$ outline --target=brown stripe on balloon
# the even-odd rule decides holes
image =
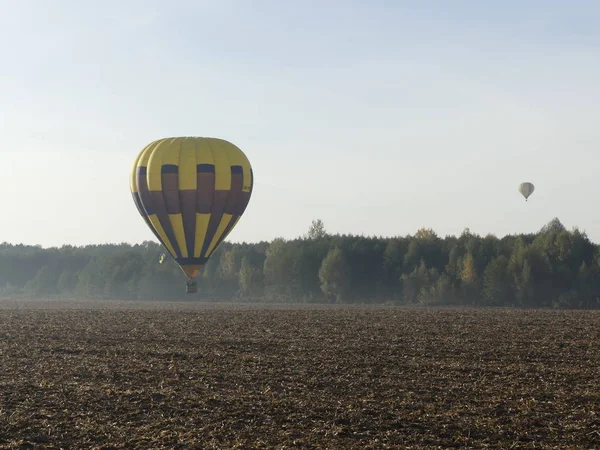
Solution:
[[[214,192],[212,206],[210,211],[211,215],[205,236],[205,238],[200,256],[205,256],[206,252],[212,241],[220,223],[223,213],[228,201],[229,194],[230,190],[215,190]]]
[[[192,256],[194,255],[195,245],[196,223],[196,202],[197,190],[182,190],[179,195],[180,203],[180,207],[182,214],[182,218],[188,254]]]
[[[151,191],[150,193],[155,211],[155,213],[162,227],[174,250],[178,259],[182,257],[181,251],[173,230],[168,214],[162,191]]]
[[[161,166],[161,176],[163,196],[168,214],[177,214],[181,213],[178,183],[178,166],[169,164]]]
[[[150,221],[148,216],[155,214],[155,208],[153,199],[148,188],[146,175],[147,171],[147,167],[138,167],[136,174],[136,185],[139,195],[134,197],[134,201],[139,200],[139,204],[142,208],[144,212],[143,216],[145,221],[149,224],[149,227],[158,240],[163,246],[167,247],[164,241],[155,229]]]
[[[228,200],[224,212],[232,215],[222,234],[218,239],[210,255],[206,255],[207,258],[211,256],[216,250],[220,244],[224,241],[235,225],[238,219],[244,212],[250,200],[252,183],[250,187],[250,192],[243,192],[243,168],[240,166],[231,166],[231,170],[232,182]]]
[[[210,255],[206,255],[207,258],[211,256],[212,256],[218,247],[225,239],[234,226],[239,216],[235,215],[230,218],[230,219],[227,225],[224,230],[223,234],[219,237],[215,246],[214,246],[212,251]]]
[[[242,201],[243,177],[243,170],[242,166],[231,166],[231,187],[230,192],[227,203],[224,210],[224,213],[235,215],[238,208],[238,204]]]
[[[138,167],[136,173],[136,181],[137,189],[140,195],[140,201],[145,211],[147,216],[154,214],[154,209],[152,199],[149,192],[146,175],[147,171],[147,167]]]
[[[143,217],[147,224],[151,223],[150,222],[141,202],[139,192],[133,192],[132,195],[134,203],[138,211],[142,217]]]
[[[240,216],[244,213],[249,203],[251,195],[251,192],[242,192],[241,195],[241,200],[237,203],[236,208],[236,209],[233,214]]]
[[[134,202],[138,211],[143,218],[148,227],[149,227],[156,236],[158,236],[148,216],[145,211],[140,199],[140,196],[138,192],[134,192],[136,193],[132,193],[133,199]]]
[[[197,164],[197,179],[196,212],[202,214],[210,214],[213,201],[213,196],[215,185],[215,168],[213,164]]]
[[[135,204],[147,225],[157,239],[159,243],[166,247],[165,243],[152,224],[141,203],[140,197],[138,193],[132,193]]]

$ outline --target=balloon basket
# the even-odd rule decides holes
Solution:
[[[189,280],[186,284],[186,293],[189,294],[197,293],[197,284],[195,280]]]

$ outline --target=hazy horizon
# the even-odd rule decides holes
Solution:
[[[151,237],[138,242],[118,241],[92,242],[80,244],[75,244],[67,242],[47,245],[33,242],[20,242],[0,241],[0,244],[6,244],[14,246],[23,245],[23,246],[40,247],[43,249],[48,249],[66,247],[78,247],[82,248],[87,246],[120,245],[125,244],[133,246],[137,245],[141,245],[145,242],[150,241],[162,248],[167,252],[155,238]],[[539,229],[533,230],[527,230],[517,233],[510,233],[502,235],[495,234],[490,232],[486,233],[478,233],[467,227],[457,233],[440,234],[434,229],[432,229],[435,234],[441,238],[454,236],[459,237],[464,231],[480,237],[485,237],[489,235],[493,235],[500,239],[509,236],[514,236],[520,234],[537,234],[546,226],[558,218],[551,219]],[[292,240],[306,236],[311,226],[310,223],[307,229],[295,236],[289,236],[285,237],[281,235],[254,241],[250,241],[226,239],[225,242],[229,242],[235,244],[259,244],[262,242],[271,242],[276,239],[282,238],[286,240]],[[330,235],[348,235],[369,237],[386,239],[387,238],[403,238],[416,235],[417,230],[403,234],[390,234],[386,235],[351,233],[342,233],[326,229],[326,232]],[[580,227],[575,226],[571,228],[567,228],[568,231],[575,229],[586,234],[592,243],[600,246],[600,242],[591,239],[588,232]],[[431,229],[431,227],[421,227],[419,228]],[[560,221],[563,226],[564,222]]]
[[[4,129],[4,144],[0,154],[0,190],[4,195],[4,218],[0,223],[0,241],[48,247],[155,240],[135,208],[129,190],[129,171],[139,150],[156,138],[187,135],[221,137],[240,147],[250,159],[257,180],[248,209],[227,240],[253,242],[281,237],[292,238],[305,233],[313,219],[322,219],[329,232],[387,236],[413,234],[421,227],[431,228],[440,235],[459,234],[466,228],[479,235],[535,232],[556,216],[568,229],[577,226],[595,242],[600,241],[600,213],[589,200],[598,197],[596,144],[600,137],[595,118],[600,114],[600,62],[598,58],[600,3],[589,1],[506,1],[501,3],[388,1],[363,2],[315,1],[298,3],[222,1],[152,1],[108,2],[92,6],[69,0],[47,4],[40,0],[17,2],[1,0],[0,37],[6,44],[0,50],[5,66],[0,73],[0,119]],[[532,181],[537,188],[527,203],[517,190],[519,182]]]

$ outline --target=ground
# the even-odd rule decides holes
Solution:
[[[190,449],[195,448],[416,449],[455,448],[600,449],[600,311],[575,311],[432,308],[298,307],[138,303],[4,302],[0,306],[0,448]]]

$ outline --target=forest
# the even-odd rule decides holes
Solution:
[[[314,220],[305,235],[294,239],[277,238],[270,242],[232,244],[225,241],[209,261],[198,279],[198,294],[185,294],[185,277],[170,255],[160,263],[164,250],[159,244],[149,241],[134,245],[128,243],[44,248],[40,246],[0,243],[0,298],[157,300],[172,301],[210,301],[416,305],[455,305],[585,309],[600,308],[600,248],[578,229],[568,230],[556,217],[536,233],[497,237],[493,235],[479,236],[466,229],[458,236],[439,237],[432,229],[421,228],[414,235],[387,237],[329,234],[321,220]]]

